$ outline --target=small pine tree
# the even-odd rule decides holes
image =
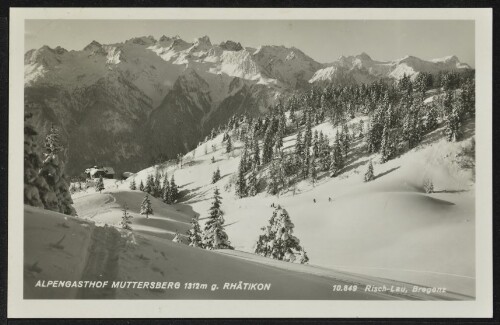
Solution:
[[[248,194],[251,196],[255,196],[258,192],[258,186],[257,171],[255,167],[254,167],[251,172],[249,176],[248,183]]]
[[[136,190],[137,188],[135,179],[134,177],[130,183],[130,187],[128,187],[132,190]]]
[[[305,262],[309,260],[305,252],[300,245],[300,241],[293,234],[294,225],[289,216],[287,211],[279,206],[277,206],[273,212],[269,222],[268,226],[261,228],[263,230],[263,234],[259,236],[254,253],[270,258],[292,262],[295,261],[295,254],[302,254],[305,256],[301,259]]]
[[[150,216],[148,215],[153,215],[153,211],[150,199],[148,194],[146,194],[141,204],[140,210],[140,214],[143,215],[147,216],[145,217],[147,218]]]
[[[215,160],[214,155],[211,159],[211,163],[215,163]]]
[[[180,236],[180,234],[176,231],[174,238],[172,240],[173,242],[177,243],[181,242],[179,243],[182,243]]]
[[[173,204],[174,203],[179,199],[179,192],[178,187],[175,182],[174,176],[172,175],[170,183],[170,196]]]
[[[198,220],[198,218],[194,217],[191,222],[191,227],[188,231],[187,233],[188,237],[188,242],[189,246],[204,248],[203,242],[202,239],[202,234],[200,226]]]
[[[122,229],[131,230],[132,230],[131,226],[130,226],[132,222],[131,221],[132,216],[128,213],[128,206],[127,208],[126,204],[122,210],[123,212],[121,220],[120,225]]]
[[[76,215],[76,212],[72,205],[73,203],[69,189],[69,185],[70,183],[64,172],[64,168],[65,164],[63,159],[64,155],[64,148],[60,141],[60,137],[59,130],[52,126],[45,139],[45,146],[44,159],[39,173],[45,180],[47,187],[47,192],[42,195],[42,200],[44,200],[44,206],[48,209],[69,215]]]
[[[105,189],[103,179],[101,175],[95,184],[95,191],[101,193],[101,191]]]
[[[306,264],[309,260],[309,259],[306,252],[305,251],[303,247],[302,248],[299,253],[299,257],[298,257],[300,265],[301,264]]]
[[[162,194],[162,199],[165,203],[170,204],[172,203],[171,194],[170,184],[168,180],[168,176],[166,175],[165,175],[163,183]]]
[[[229,135],[227,138],[226,149],[226,153],[230,153],[232,150],[232,143],[231,138]]]
[[[145,190],[145,188],[142,179],[139,186],[139,190],[144,192]]]
[[[310,169],[310,175],[313,186],[316,182],[318,177],[316,160],[316,156],[313,154],[311,158]]]
[[[219,180],[221,179],[221,176],[219,167],[217,167],[216,171],[214,171],[212,178],[212,184],[214,184]]]
[[[430,178],[426,178],[425,180],[424,178],[423,187],[425,192],[428,193],[432,193],[434,192],[434,188],[432,180]]]
[[[364,176],[364,182],[368,182],[374,179],[374,171],[372,162],[371,159],[368,165],[368,168]]]
[[[246,197],[247,195],[247,186],[245,177],[243,167],[242,161],[240,161],[238,172],[238,176],[236,184],[236,195],[237,195],[241,198]]]
[[[221,209],[221,199],[219,191],[217,188],[215,188],[213,201],[209,211],[210,212],[209,219],[206,223],[203,234],[203,243],[206,249],[234,249],[231,245],[227,235],[224,229],[224,222],[225,222],[223,217],[224,213]]]
[[[148,194],[152,194],[152,193],[154,189],[154,179],[152,175],[148,175],[147,177],[146,184],[144,189]]]
[[[36,137],[38,134],[29,121],[32,117],[32,113],[25,113],[24,119],[25,123],[24,128],[24,203],[36,207],[45,208],[43,195],[49,191],[49,188],[43,176],[40,175],[40,170],[42,163],[36,142]]]

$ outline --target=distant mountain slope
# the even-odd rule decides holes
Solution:
[[[399,80],[405,75],[414,78],[417,74],[422,72],[434,74],[443,71],[463,71],[471,69],[469,65],[460,62],[456,56],[452,56],[426,61],[413,56],[406,56],[400,59],[385,62],[373,60],[369,55],[364,52],[358,55],[346,57],[342,56],[336,61],[330,64],[326,67],[317,71],[309,81],[310,83],[321,82],[325,81],[330,82],[348,81],[358,83],[369,83],[382,78],[387,78]]]
[[[256,49],[243,46],[232,40],[213,45],[207,35],[188,42],[178,37],[163,36],[157,40],[150,36],[133,38],[117,44],[104,44],[94,41],[78,51],[68,51],[60,47],[52,48],[46,46],[25,52],[25,110],[34,113],[34,122],[43,137],[52,123],[58,126],[68,147],[68,175],[80,174],[88,165],[101,164],[114,166],[117,171],[133,171],[145,166],[159,155],[173,158],[177,153],[189,151],[213,128],[225,123],[235,114],[257,115],[268,110],[280,95],[307,89],[316,82],[369,83],[384,78],[400,78],[404,72],[408,75],[423,71],[459,70],[469,68],[453,56],[426,62],[413,57],[387,63],[374,61],[366,54],[353,57],[343,57],[331,65],[325,65],[317,62],[298,49],[281,46],[262,46]]]

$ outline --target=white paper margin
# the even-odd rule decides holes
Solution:
[[[293,9],[151,8],[10,8],[9,79],[9,143],[8,252],[8,318],[46,317],[57,318],[174,318],[285,317],[289,318],[352,317],[492,317],[492,12],[491,8],[401,9],[324,9]],[[19,180],[23,179],[24,75],[24,23],[26,19],[133,19],[214,20],[407,20],[475,20],[476,116],[476,188],[480,190],[476,195],[476,301],[384,301],[264,300],[23,300],[23,183]]]

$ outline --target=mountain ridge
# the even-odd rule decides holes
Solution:
[[[384,78],[396,80],[404,75],[414,76],[420,72],[457,71],[471,69],[453,56],[427,61],[408,57],[388,63],[374,60],[364,52],[356,56],[342,57],[329,65],[317,62],[298,48],[279,45],[264,45],[257,48],[246,47],[235,40],[227,40],[215,45],[206,35],[189,42],[177,36],[163,36],[157,39],[151,36],[134,37],[119,43],[103,44],[94,40],[80,50],[67,50],[58,46],[54,48],[47,46],[27,51],[24,56],[25,64],[25,110],[34,113],[33,121],[43,136],[52,123],[59,127],[69,147],[68,173],[74,176],[93,163],[112,165],[119,171],[128,171],[143,167],[158,155],[171,157],[194,147],[211,129],[225,123],[235,114],[258,115],[265,112],[281,97],[323,83],[370,83]]]

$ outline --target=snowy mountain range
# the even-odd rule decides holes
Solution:
[[[213,45],[207,35],[188,42],[178,37],[163,36],[158,39],[149,36],[134,38],[121,43],[104,45],[94,41],[78,51],[45,46],[25,53],[25,110],[34,113],[33,121],[43,137],[52,124],[58,126],[67,142],[68,152],[67,172],[71,175],[78,174],[91,164],[113,165],[118,171],[133,170],[146,166],[155,157],[166,155],[171,158],[194,147],[212,128],[222,124],[235,114],[257,115],[265,111],[281,95],[308,88],[317,83],[367,83],[382,79],[399,79],[405,74],[413,77],[421,72],[458,71],[471,69],[468,65],[460,62],[456,56],[426,61],[411,56],[388,62],[374,61],[365,53],[356,56],[342,57],[330,64],[319,63],[297,48],[280,46],[245,47],[232,40]]]

